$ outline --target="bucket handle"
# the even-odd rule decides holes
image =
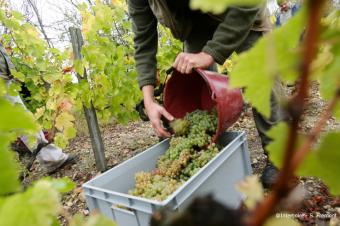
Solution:
[[[170,75],[175,69],[175,68],[171,66],[170,68],[165,71],[167,75]],[[192,70],[197,72],[197,68],[193,67],[195,68],[192,68]]]
[[[217,97],[214,91],[211,90],[211,99],[215,101],[217,98]]]
[[[173,72],[174,68],[174,67],[171,66],[170,68],[165,71],[167,76],[171,74]]]

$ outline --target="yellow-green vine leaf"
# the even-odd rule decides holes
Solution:
[[[10,103],[6,100],[0,97],[0,132],[6,131],[9,132],[13,132],[17,131],[18,132],[29,131],[33,131],[37,129],[36,125],[34,122],[32,115],[25,111],[23,107],[19,104],[15,104],[15,105]]]
[[[268,219],[265,223],[264,226],[298,226],[302,225],[299,222],[292,217],[289,217],[289,213],[281,213],[277,213],[277,215]],[[281,214],[281,218],[280,215]],[[286,216],[288,217],[285,217]]]
[[[298,50],[299,40],[305,25],[305,10],[301,9],[299,13],[295,16],[283,26],[266,35],[256,43],[256,44],[252,49],[247,52],[240,54],[235,66],[230,75],[230,81],[232,86],[237,87],[245,87],[245,91],[244,96],[256,109],[266,117],[270,117],[270,98],[272,89],[276,79],[281,79],[290,82],[296,81],[299,62],[300,53]]]
[[[259,202],[263,199],[264,195],[264,191],[262,186],[257,175],[253,175],[245,178],[245,180],[241,182],[236,185],[236,189],[244,195],[246,196],[245,200],[244,201],[245,204],[248,209],[253,209],[256,205]]]
[[[321,178],[328,187],[331,193],[336,196],[340,196],[340,173],[340,163],[339,165],[340,158],[340,154],[339,150],[340,144],[340,132],[332,132],[325,135],[317,149],[313,151],[308,155],[303,163],[299,169],[299,175],[304,176],[315,176]]]
[[[273,127],[267,132],[267,136],[271,138],[272,140],[273,141],[268,144],[267,149],[269,155],[270,161],[277,167],[281,169],[284,156],[284,149],[287,142],[287,138],[288,126],[286,123],[279,123],[279,124]]]
[[[47,226],[51,225],[54,221],[55,217],[57,217],[60,209],[59,198],[59,194],[56,189],[54,189],[51,183],[47,181],[41,180],[37,182],[36,181],[35,185],[23,193],[19,193],[6,198],[0,207],[0,225],[32,226]]]
[[[6,136],[2,133],[0,131],[0,196],[3,195],[18,191],[20,187],[20,184],[18,180],[18,165],[17,165],[15,160],[14,159],[14,152],[12,152],[8,149],[9,141],[13,139],[13,136]]]
[[[61,114],[57,116],[55,125],[58,130],[61,131],[62,131],[68,128],[73,127],[73,123],[75,119],[73,115],[67,112],[62,112]]]
[[[96,214],[92,214],[90,217],[85,220],[83,216],[77,215],[73,218],[70,224],[70,226],[109,226],[117,226],[113,221],[104,216]]]
[[[271,138],[272,140],[268,145],[266,148],[268,152],[270,161],[276,166],[276,167],[281,168],[283,163],[284,155],[285,148],[287,144],[288,130],[289,128],[287,124],[283,122],[280,123],[273,127],[267,132],[267,136]],[[298,134],[297,140],[297,144],[296,148],[300,147],[304,139],[304,137],[300,134]]]

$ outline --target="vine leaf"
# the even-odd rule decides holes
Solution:
[[[288,126],[287,124],[282,122],[273,127],[267,132],[267,136],[271,138],[273,141],[268,144],[267,149],[269,156],[270,160],[276,167],[281,168],[283,163],[284,155],[284,149],[286,145],[288,133]],[[297,135],[299,136],[297,140],[298,144],[297,143],[297,147],[298,149],[301,145],[304,137],[301,135]]]
[[[17,79],[21,81],[24,81],[25,79],[25,75],[24,74],[20,72],[15,70],[11,70],[11,74]]]
[[[63,131],[73,127],[73,122],[75,119],[73,115],[67,112],[62,112],[61,114],[57,116],[55,125],[56,127],[59,131]]]
[[[340,154],[339,150],[340,144],[340,132],[331,132],[324,137],[321,142],[318,148],[310,153],[302,164],[299,169],[299,175],[304,176],[315,176],[321,178],[324,182],[329,188],[331,193],[336,196],[340,195],[340,186],[339,182],[340,178],[339,174],[340,170],[339,160],[340,158]]]
[[[51,225],[53,221],[53,217],[57,216],[60,209],[59,200],[59,194],[52,186],[48,181],[41,180],[36,183],[33,187],[29,188],[26,192],[17,194],[6,198],[0,207],[0,225],[14,225],[37,226],[42,226]]]
[[[244,96],[256,109],[266,117],[270,117],[270,100],[271,92],[275,82],[279,78],[290,83],[294,82],[296,80],[300,53],[298,49],[299,40],[305,25],[306,15],[305,10],[301,9],[288,23],[281,27],[266,35],[256,43],[256,44],[250,51],[240,54],[236,63],[235,67],[230,74],[230,84],[235,87],[246,87]]]
[[[9,193],[18,191],[18,190],[20,186],[19,181],[15,178],[17,178],[17,174],[18,166],[14,160],[14,153],[7,150],[8,148],[8,141],[11,140],[12,136],[5,136],[4,134],[0,133],[0,172],[2,172],[0,175],[0,196],[5,195]]]
[[[336,93],[340,86],[340,56],[336,56],[330,64],[323,71],[318,74],[317,75],[319,79],[320,87],[320,93],[323,98],[324,99],[329,101],[333,98],[335,93]],[[340,120],[340,103],[338,103],[333,113],[335,117],[339,120]]]
[[[84,12],[86,11],[81,11],[82,19],[83,23],[82,24],[82,33],[86,35],[91,29],[91,26],[92,28],[95,22],[95,17],[89,13]]]
[[[32,132],[36,130],[36,126],[34,122],[33,117],[26,112],[22,107],[13,105],[7,101],[0,97],[0,160],[0,195],[2,195],[17,191],[19,188],[19,181],[13,178],[17,178],[17,171],[18,167],[14,159],[13,153],[8,150],[10,142],[16,139],[16,133]]]
[[[87,221],[81,216],[80,215],[76,215],[72,220],[70,224],[70,226],[104,226],[102,225],[109,226],[116,226],[116,224],[111,220],[101,215],[96,214],[92,214],[87,220]]]
[[[247,208],[249,209],[253,209],[256,205],[259,202],[263,199],[264,195],[264,193],[263,188],[259,180],[258,176],[254,175],[252,176],[247,176],[245,180],[241,182],[236,185],[236,189],[240,192],[246,196],[246,198],[244,202]]]
[[[265,226],[283,226],[281,225],[290,226],[300,226],[301,224],[294,219],[285,217],[280,217],[277,215],[278,217],[272,217],[267,220],[264,225]],[[284,213],[283,213],[281,214],[286,214]]]
[[[60,179],[55,179],[49,178],[43,179],[49,182],[53,188],[54,189],[61,193],[65,193],[70,191],[75,188],[75,184],[71,179],[67,177],[64,177]]]
[[[320,93],[323,99],[330,101],[334,96],[337,91],[340,87],[340,42],[337,41],[340,33],[340,23],[339,10],[335,10],[323,19],[322,24],[323,27],[321,37],[321,42],[322,42],[317,59],[313,63],[313,76],[318,79],[320,86]],[[340,121],[340,102],[338,104],[332,114]]]
[[[10,103],[6,100],[0,97],[0,131],[14,132],[15,131],[23,131],[27,130],[32,131],[36,129],[37,128],[34,122],[32,115],[26,112],[22,106],[17,104],[14,105]],[[17,119],[20,118],[20,120]]]
[[[273,140],[267,147],[267,152],[268,150],[270,160],[276,167],[281,168],[282,166],[284,156],[284,148],[287,140],[288,126],[287,124],[283,123],[279,123],[279,124],[273,127],[268,131],[267,136],[271,138]]]
[[[0,96],[3,96],[7,93],[6,86],[3,80],[0,80]]]

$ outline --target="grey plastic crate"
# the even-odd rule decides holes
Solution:
[[[164,201],[157,201],[134,196],[128,194],[128,190],[134,187],[134,176],[136,172],[143,171],[149,171],[155,168],[158,157],[166,151],[169,145],[168,139],[163,141],[91,180],[83,185],[86,201],[90,211],[96,210],[117,222],[119,226],[148,226],[152,214],[158,209],[164,207],[175,211],[179,211],[185,208],[195,197],[207,194],[212,194],[214,198],[220,202],[233,208],[237,208],[242,198],[241,194],[235,190],[235,184],[244,179],[244,177],[252,173],[249,156],[246,136],[244,132],[227,132],[222,134],[218,142],[224,148],[208,163]]]

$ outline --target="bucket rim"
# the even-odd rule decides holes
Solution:
[[[214,91],[213,91],[209,81],[207,77],[209,75],[205,73],[207,72],[207,70],[199,68],[193,68],[191,73],[188,75],[197,74],[198,74],[203,80],[205,84],[208,89],[210,96],[210,98],[214,104],[213,108],[210,110],[205,110],[209,112],[211,112],[215,109],[216,110],[217,118],[217,127],[215,132],[212,136],[212,142],[216,142],[218,138],[221,134],[223,132],[221,129],[223,123],[221,117],[219,109],[220,108],[219,104],[217,100],[216,101],[217,97]],[[187,76],[174,68],[173,67],[171,73],[167,75],[166,83],[164,89],[164,106],[167,111],[166,102],[166,100],[165,102],[167,92],[166,92],[169,82],[174,74],[175,72],[177,77],[178,76]],[[228,77],[218,74],[218,72],[212,71],[211,71],[222,77]],[[170,75],[170,78],[167,77]],[[182,118],[185,117],[184,115]]]

